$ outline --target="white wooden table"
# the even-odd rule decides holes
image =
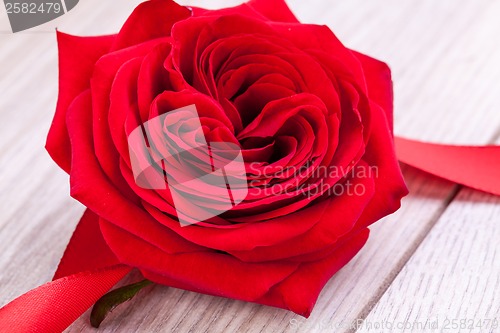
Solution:
[[[460,187],[407,167],[402,168],[412,194],[405,199],[401,210],[373,226],[370,240],[364,249],[328,283],[309,320],[282,310],[158,286],[146,289],[133,300],[116,309],[101,326],[101,332],[332,332],[354,332],[349,322],[365,319],[358,332],[500,332],[486,326],[489,320],[500,319],[500,198]],[[288,0],[290,6],[302,22],[328,24],[347,46],[386,61],[392,66],[395,85],[395,134],[418,139],[447,143],[470,144],[500,143],[500,0],[348,0]],[[43,147],[57,98],[57,59],[54,27],[71,34],[90,35],[116,32],[139,0],[81,0],[75,9],[54,21],[28,31],[11,34],[4,8],[0,10],[0,305],[49,280],[84,208],[69,197],[68,177],[51,161]],[[212,8],[238,4],[237,0],[193,1],[188,4]],[[68,332],[94,332],[88,325],[88,312],[69,328]],[[453,329],[453,324],[460,321],[476,325],[474,329]]]

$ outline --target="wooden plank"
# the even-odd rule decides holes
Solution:
[[[345,44],[387,61],[393,68],[396,85],[396,132],[423,139],[451,142],[485,143],[493,136],[500,122],[494,91],[499,91],[491,79],[498,76],[498,68],[481,64],[495,64],[491,53],[498,49],[488,39],[499,32],[492,19],[492,1],[417,1],[378,0],[369,2],[359,0],[332,3],[316,0],[306,3],[296,0],[289,3],[296,14],[305,21],[329,24]],[[56,49],[54,35],[46,25],[35,29],[39,33],[0,34],[1,83],[0,113],[2,117],[0,151],[0,252],[0,305],[32,288],[49,280],[83,208],[68,197],[67,179],[48,158],[42,147],[56,99]],[[155,286],[113,313],[103,325],[103,332],[149,331],[268,331],[305,331],[331,325],[341,325],[365,316],[431,229],[454,194],[454,187],[448,183],[406,168],[405,175],[412,193],[399,212],[374,226],[370,241],[358,256],[328,283],[310,319],[306,320],[282,310],[187,292],[161,286]],[[54,23],[63,31],[86,35],[115,32],[138,1],[109,1],[86,0]],[[84,315],[68,331],[92,331],[88,325],[88,316]],[[205,1],[196,5],[214,7],[238,3],[234,1]]]
[[[394,326],[394,331],[402,331],[395,328],[406,328],[405,332],[421,332],[425,330],[460,332],[500,332],[500,263],[499,259],[500,249],[500,199],[467,189],[462,190],[397,277],[363,323],[359,332],[391,332],[390,325]],[[385,329],[375,329],[375,325],[384,325]]]

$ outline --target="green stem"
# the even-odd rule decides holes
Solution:
[[[101,323],[112,310],[117,306],[131,299],[143,288],[153,283],[148,280],[142,280],[142,281],[129,285],[118,288],[108,293],[103,296],[95,303],[91,312],[90,319],[91,325],[97,329]]]

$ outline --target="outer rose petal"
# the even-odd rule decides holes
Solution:
[[[281,0],[250,0],[247,4],[256,11],[273,21],[279,22],[300,23],[295,16],[290,10],[285,1]]]
[[[378,170],[378,176],[374,177],[376,192],[371,202],[363,212],[357,227],[363,228],[377,221],[383,217],[393,213],[400,208],[401,203],[401,199],[409,193],[405,183],[396,157],[393,138],[383,110],[377,105],[373,103],[372,108],[373,115],[372,120],[372,131],[363,160],[372,166],[377,166]]]
[[[224,8],[216,10],[210,10],[194,7],[190,7],[193,11],[193,17],[206,16],[214,16],[218,17],[226,15],[237,14],[244,16],[257,18],[266,22],[267,18],[257,11],[249,6],[246,2],[242,4],[234,7]]]
[[[284,37],[291,41],[297,47],[307,52],[308,50],[315,51],[321,51],[325,52],[335,59],[341,62],[355,79],[356,82],[360,89],[365,90],[365,77],[359,59],[353,54],[351,50],[347,49],[331,30],[330,27],[310,24],[271,23],[269,24]]]
[[[265,222],[247,223],[236,224],[226,228],[209,228],[193,226],[183,227],[175,220],[163,214],[157,209],[146,203],[144,203],[145,208],[161,223],[167,226],[185,239],[189,241],[202,246],[227,252],[236,251],[250,251],[258,246],[270,246],[298,236],[304,233],[318,223],[323,215],[328,202],[325,201],[317,204],[284,216],[272,219]]]
[[[100,57],[108,52],[115,37],[116,36],[83,37],[73,36],[56,31],[59,51],[59,95],[55,115],[47,137],[46,148],[53,159],[62,169],[69,173],[71,166],[71,148],[66,123],[66,112],[69,106],[78,95],[89,87],[90,83],[90,79],[95,64]]]
[[[119,250],[117,254],[121,261],[140,269],[144,276],[154,282],[182,289],[213,295],[254,302],[286,309],[306,317],[308,317],[324,284],[358,252],[367,240],[368,233],[367,229],[346,240],[332,251],[327,257],[321,260],[304,264],[288,263],[281,261],[266,263],[244,263],[228,255],[211,252],[198,252],[173,255],[166,253],[130,234],[108,222],[101,220],[101,226],[105,238],[110,246]],[[124,242],[129,246],[123,247]]]
[[[165,42],[167,38],[162,38],[135,45],[128,48],[106,54],[100,58],[95,65],[91,80],[92,107],[90,111],[93,116],[93,141],[95,154],[103,170],[113,183],[123,193],[130,192],[119,170],[119,156],[114,145],[110,131],[109,123],[110,107],[110,95],[118,72],[123,65],[128,61],[134,58],[143,58],[156,46]],[[119,84],[125,84],[122,80]]]
[[[393,87],[390,68],[385,63],[355,51],[352,51],[361,63],[364,72],[367,85],[369,98],[381,107],[385,112],[391,133],[393,132]]]
[[[316,260],[318,253],[332,247],[342,237],[350,232],[356,224],[366,206],[370,203],[375,191],[374,184],[374,180],[370,178],[361,178],[359,179],[351,179],[353,186],[363,186],[366,192],[365,195],[343,195],[329,199],[327,207],[319,222],[299,236],[266,247],[260,246],[255,248],[250,251],[228,251],[233,255],[244,261],[259,262],[273,260],[287,260],[296,256],[300,256],[300,261],[309,261]]]
[[[200,251],[204,249],[187,241],[154,220],[143,208],[128,200],[109,180],[104,174],[97,161],[92,146],[92,116],[90,112],[91,108],[91,96],[88,90],[78,96],[68,110],[67,121],[73,152],[72,167],[70,177],[71,195],[101,217],[118,225],[122,228],[169,253],[176,253]]]
[[[324,286],[333,275],[352,259],[363,246],[368,238],[369,232],[368,228],[363,230],[337,247],[328,257],[319,261],[302,264],[297,271],[281,283],[272,289],[262,298],[256,301],[257,303],[269,305],[290,310],[307,318],[310,314],[321,291]]]
[[[408,190],[405,183],[395,154],[394,141],[392,133],[393,91],[390,70],[388,66],[384,63],[359,53],[355,53],[358,58],[361,62],[365,73],[369,98],[373,102],[371,103],[372,117],[372,132],[366,149],[366,153],[363,159],[370,165],[377,166],[379,175],[375,179],[376,192],[372,201],[365,210],[358,224],[359,229],[365,227],[375,222],[381,218],[396,211],[400,206],[400,199],[408,194]]]
[[[140,269],[146,278],[150,278],[155,282],[179,288],[200,292],[207,294],[249,301],[254,301],[267,293],[270,288],[278,284],[295,272],[299,265],[298,263],[279,261],[264,263],[246,263],[238,260],[230,255],[213,251],[197,251],[175,254],[169,254],[141,239],[108,222],[101,220],[101,227],[107,243],[113,248],[120,261]]]
[[[138,5],[129,17],[120,31],[113,45],[112,50],[116,50],[145,42],[152,39],[170,36],[170,32],[173,25],[177,22],[185,19],[191,16],[191,12],[187,7],[181,6],[171,0],[149,0]]]

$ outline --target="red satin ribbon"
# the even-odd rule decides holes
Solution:
[[[62,332],[126,275],[132,269],[123,265],[118,265],[102,269],[80,273],[52,281],[30,291],[15,299],[0,310],[0,327],[10,333],[24,333],[28,332],[49,333]]]
[[[109,250],[100,232],[97,215],[87,210],[74,233],[55,275],[56,280],[43,285],[15,299],[0,310],[0,327],[5,328],[14,333],[29,332],[46,333],[62,332],[130,271],[130,267],[117,264],[117,260]],[[395,142],[398,158],[402,162],[447,180],[489,193],[500,195],[500,146],[486,146],[480,147],[443,145],[420,142],[396,137]],[[82,270],[88,270],[82,273],[75,273]]]
[[[404,163],[444,179],[479,190],[496,195],[500,195],[500,146],[457,146],[428,143],[396,137],[395,139],[396,153],[399,160]]]

